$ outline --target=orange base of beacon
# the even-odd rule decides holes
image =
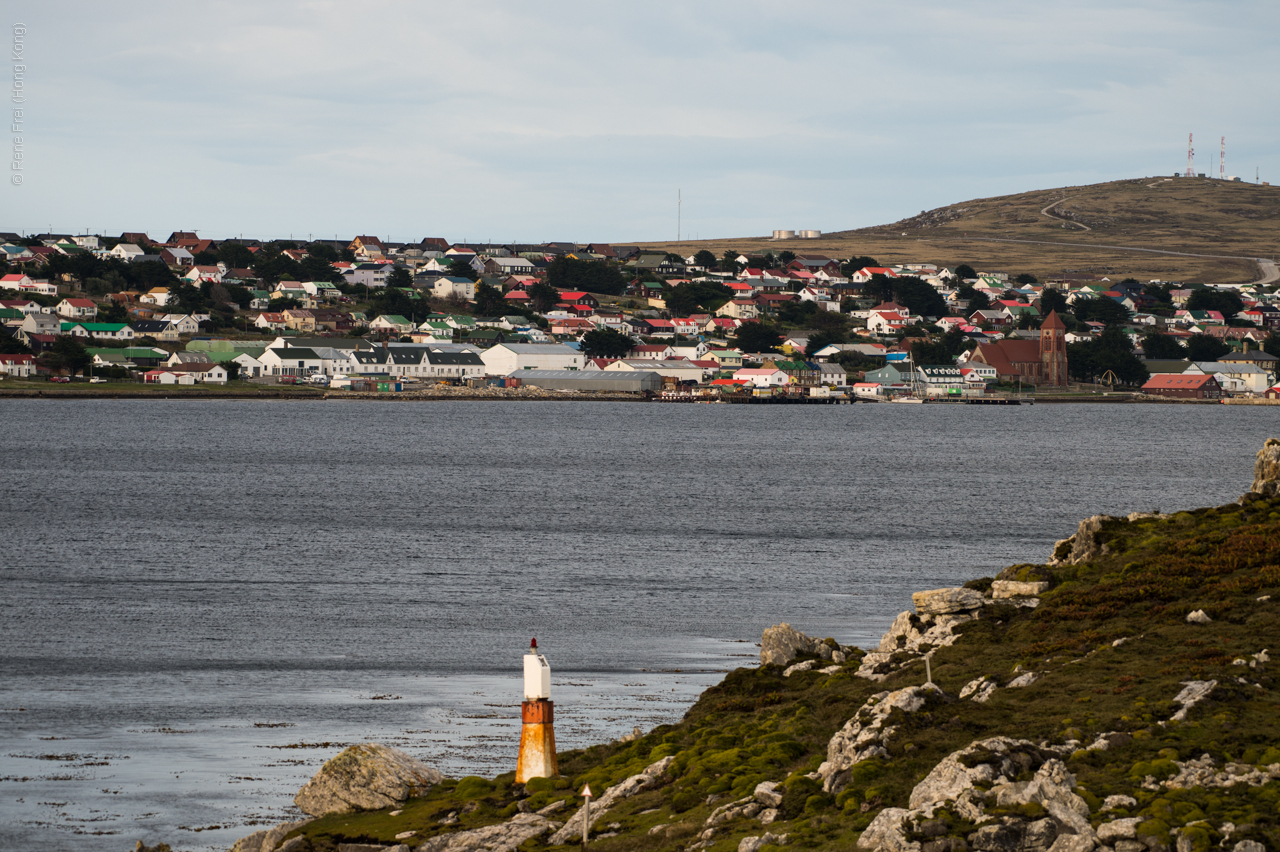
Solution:
[[[558,776],[558,765],[553,724],[554,708],[553,702],[545,699],[522,702],[522,732],[515,781],[522,784],[533,778]]]

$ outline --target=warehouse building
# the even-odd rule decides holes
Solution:
[[[547,370],[517,370],[509,374],[508,379],[518,379],[522,385],[534,386],[550,390],[566,390],[640,393],[645,391],[660,392],[662,388],[662,376],[654,372],[630,372]]]

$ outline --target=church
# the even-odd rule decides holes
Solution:
[[[1067,329],[1055,311],[1051,311],[1041,324],[1039,341],[1008,339],[978,345],[970,360],[994,367],[1001,381],[1023,381],[1037,386],[1064,387],[1068,382],[1065,335]]]

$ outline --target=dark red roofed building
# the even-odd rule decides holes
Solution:
[[[1068,382],[1065,336],[1065,326],[1054,310],[1042,323],[1040,341],[1007,339],[985,344],[979,344],[971,360],[994,367],[1001,380],[1023,380],[1034,384],[1055,387],[1065,386]]]
[[[1195,399],[1223,399],[1226,395],[1213,375],[1159,374],[1154,374],[1142,387],[1143,392],[1148,394],[1178,398]]]

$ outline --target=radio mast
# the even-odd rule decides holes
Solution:
[[[1195,176],[1193,163],[1194,151],[1192,143],[1193,141],[1193,134],[1189,134],[1188,147],[1188,154],[1187,167],[1185,175],[1186,177],[1190,178]]]
[[[1221,148],[1219,160],[1219,176],[1221,180],[1226,180],[1225,165],[1225,135],[1221,139]]]

